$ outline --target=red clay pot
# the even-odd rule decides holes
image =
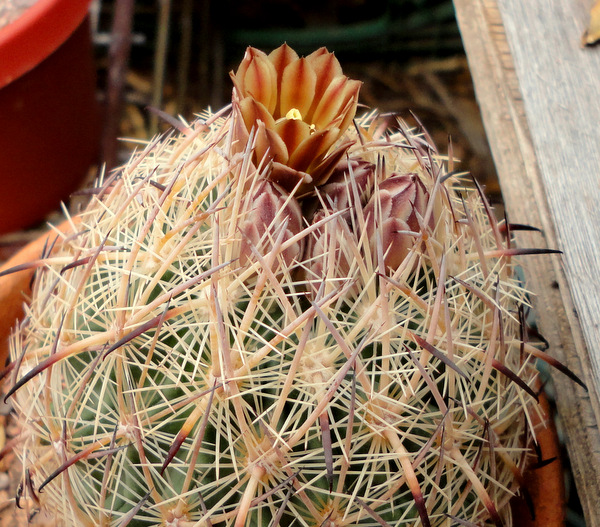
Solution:
[[[531,499],[532,511],[523,499],[514,499],[512,505],[514,527],[564,527],[566,511],[566,502],[563,467],[557,430],[552,421],[550,405],[547,398],[542,395],[540,399],[540,406],[543,416],[543,420],[536,414],[532,415],[533,424],[537,427],[536,436],[540,450],[541,461],[555,459],[547,464],[542,464],[538,467],[533,467],[525,473],[524,487]]]
[[[96,81],[89,26],[86,16],[90,0],[39,0],[16,20],[0,30],[0,234],[28,226],[40,221],[77,187],[96,158],[99,147],[100,125],[100,111],[95,97]]]
[[[0,370],[1,372],[7,360],[9,349],[9,335],[18,320],[22,318],[24,305],[31,293],[30,284],[35,271],[35,267],[1,276],[3,272],[21,265],[34,262],[42,256],[45,246],[53,246],[58,247],[56,231],[50,231],[27,244],[0,266]],[[57,227],[59,231],[69,232],[73,226],[70,222],[66,221]]]

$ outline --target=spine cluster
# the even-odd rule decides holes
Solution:
[[[534,359],[546,355],[525,340],[523,318],[528,296],[514,275],[514,255],[507,226],[497,222],[481,192],[464,185],[424,135],[370,113],[344,131],[318,102],[302,102],[317,123],[337,129],[323,134],[336,154],[322,152],[302,169],[269,156],[285,121],[298,118],[275,95],[273,129],[253,126],[243,108],[258,112],[251,88],[253,69],[271,71],[262,56],[260,64],[247,64],[235,79],[241,102],[226,116],[206,114],[181,131],[152,142],[117,173],[98,184],[95,197],[38,272],[28,316],[13,339],[13,393],[24,425],[24,490],[31,510],[51,510],[60,525],[107,526],[388,526],[511,525],[507,503],[518,486],[532,436],[528,421],[536,406]],[[337,83],[345,95],[342,120],[354,115],[355,85],[345,78]],[[303,71],[308,67],[284,49],[272,63]],[[309,61],[317,80],[330,56],[320,53]],[[298,152],[292,136],[286,134],[288,158]],[[272,86],[286,85],[277,68]],[[317,148],[307,120],[309,144]]]

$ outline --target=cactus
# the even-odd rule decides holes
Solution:
[[[529,417],[537,410],[535,358],[550,359],[523,337],[523,315],[528,296],[514,272],[516,254],[507,225],[497,223],[481,191],[454,172],[453,161],[439,154],[424,131],[410,129],[402,121],[372,112],[353,120],[359,85],[343,77],[335,56],[323,50],[303,60],[285,45],[270,56],[251,49],[234,77],[233,105],[216,114],[207,113],[148,144],[121,169],[99,181],[89,206],[73,222],[71,236],[61,235],[60,247],[41,261],[24,322],[12,337],[12,396],[24,428],[20,452],[25,470],[20,497],[31,509],[49,511],[62,526],[388,526],[511,525],[509,501],[517,489],[533,443]],[[343,104],[320,106],[326,124],[304,121],[298,103],[313,112],[329,85],[345,86]],[[295,87],[303,87],[310,63],[312,88],[305,100],[282,103],[287,66],[295,71]],[[267,75],[274,94],[255,93]]]

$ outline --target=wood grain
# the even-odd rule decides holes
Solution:
[[[519,0],[500,0],[499,6],[513,57],[543,184],[555,225],[558,243],[565,253],[564,261],[566,273],[589,350],[598,350],[589,356],[595,383],[600,384],[600,48],[581,49],[580,36],[584,29],[588,14],[583,2],[566,2],[562,0],[523,2]]]
[[[588,525],[600,525],[600,436],[598,427],[600,409],[600,48],[581,49],[579,45],[590,7],[585,1],[543,0],[455,0],[456,11],[487,133],[499,175],[500,182],[510,221],[535,225],[545,230],[543,235],[519,234],[519,246],[560,248],[564,257],[530,257],[523,261],[529,286],[538,295],[533,299],[541,331],[551,343],[550,352],[581,377],[588,385],[589,395],[558,373],[553,376],[558,395],[558,407],[566,433],[566,439],[582,504]]]

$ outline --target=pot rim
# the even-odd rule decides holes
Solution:
[[[38,0],[35,4],[27,9],[15,20],[0,30],[0,89],[31,70],[46,58],[68,39],[86,16],[91,0]]]

